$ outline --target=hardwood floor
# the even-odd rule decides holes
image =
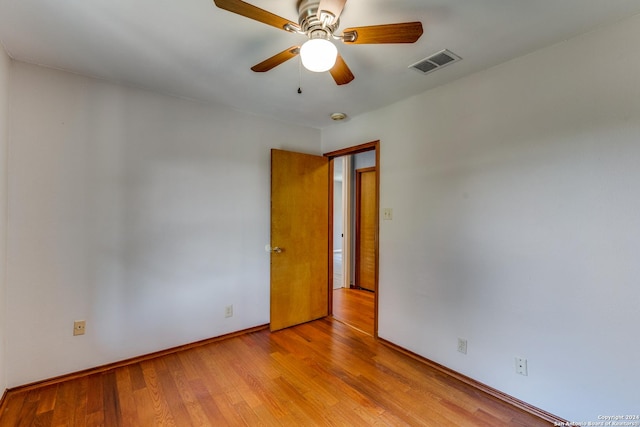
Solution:
[[[338,320],[363,332],[374,337],[374,302],[375,294],[369,291],[357,289],[342,288],[333,290],[333,317]]]
[[[0,419],[0,426],[197,426],[278,425],[308,426],[313,425],[352,426],[368,425],[413,426],[545,426],[552,425],[508,405],[389,347],[367,335],[331,318],[316,321],[273,333],[266,330],[250,333],[99,373],[21,392],[10,392]]]

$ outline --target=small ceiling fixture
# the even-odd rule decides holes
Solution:
[[[335,121],[341,121],[346,119],[347,118],[347,114],[342,112],[335,112],[331,114],[330,113],[330,118]]]

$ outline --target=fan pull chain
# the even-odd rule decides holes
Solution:
[[[302,94],[301,84],[302,72],[302,65],[301,58],[299,58],[299,86],[297,92],[298,94]]]

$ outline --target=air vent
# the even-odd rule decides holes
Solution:
[[[461,58],[450,51],[445,49],[409,66],[409,68],[414,69],[423,74],[427,74],[452,63],[459,61]]]

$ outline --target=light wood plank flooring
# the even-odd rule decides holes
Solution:
[[[338,320],[363,332],[374,337],[374,302],[375,294],[369,291],[357,289],[342,288],[333,290],[333,317]]]
[[[511,407],[380,343],[369,336],[331,318],[327,318],[273,333],[263,330],[71,380],[18,393],[10,393],[0,420],[0,426],[243,426],[365,426],[369,425],[410,426],[545,426],[549,424]]]

